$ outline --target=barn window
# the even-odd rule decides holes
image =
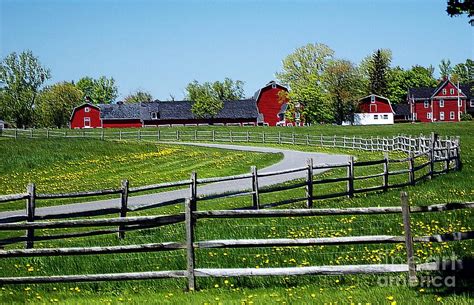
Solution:
[[[470,107],[474,107],[474,99],[471,99],[470,102]]]
[[[450,89],[450,94],[453,95],[455,91],[454,89]]]
[[[371,103],[375,103],[375,97],[373,94],[371,97]]]
[[[424,103],[424,108],[429,108],[429,100],[425,100]]]
[[[272,89],[275,89],[276,88],[276,84],[274,82],[272,85]]]
[[[377,120],[378,119],[378,115],[374,115],[374,120]]]
[[[440,112],[440,120],[444,121],[443,120],[445,119],[444,112]]]
[[[456,112],[452,111],[450,113],[450,120],[454,120],[455,118],[455,113]]]
[[[86,112],[90,112],[90,108],[89,107],[85,107],[84,111]]]
[[[460,98],[458,101],[458,107],[462,107],[462,101]]]
[[[433,113],[429,112],[427,114],[427,119],[432,119],[432,114]]]
[[[444,101],[442,98],[439,102],[439,106],[442,107],[444,107]]]
[[[442,91],[443,95],[446,95],[447,91],[448,90],[444,89]]]
[[[159,117],[159,112],[151,112],[151,118],[154,120],[158,119],[160,116]]]
[[[383,114],[383,119],[388,119],[388,115],[386,113],[384,116]]]

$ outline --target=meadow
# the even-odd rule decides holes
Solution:
[[[380,276],[352,275],[348,276],[319,276],[198,279],[199,292],[183,293],[184,280],[166,280],[122,282],[4,286],[0,291],[0,297],[4,303],[66,303],[93,304],[116,303],[177,303],[218,304],[315,303],[430,304],[434,303],[455,304],[468,304],[472,302],[472,277],[458,275],[456,288],[396,285],[380,286]],[[35,139],[8,140],[0,138],[0,147],[7,157],[1,161],[0,193],[21,192],[31,177],[56,177],[37,182],[40,191],[57,192],[117,186],[120,179],[129,178],[134,185],[140,185],[187,178],[191,170],[197,170],[201,176],[220,176],[248,171],[250,165],[264,166],[277,161],[280,156],[224,151],[147,142],[56,139],[43,140]],[[393,215],[308,217],[304,218],[199,220],[196,230],[197,240],[217,239],[323,237],[379,234],[402,235],[401,215]],[[356,264],[403,262],[406,256],[404,244],[372,245],[255,248],[245,249],[201,249],[197,251],[196,263],[199,268],[262,267],[282,267]],[[365,127],[316,126],[305,128],[265,128],[267,132],[290,131],[297,133],[357,136],[389,136],[401,133],[415,135],[435,131],[443,135],[461,136],[462,171],[449,173],[415,186],[403,188],[410,194],[410,205],[474,201],[473,177],[474,139],[471,134],[474,124],[469,123],[452,124],[410,124]],[[50,257],[1,259],[0,276],[15,276],[168,270],[183,269],[186,263],[184,251],[68,257]],[[127,233],[125,240],[118,240],[115,235],[38,243],[38,247],[114,245],[184,240],[184,229],[182,223],[164,227]],[[467,231],[472,230],[473,216],[471,210],[434,213],[413,214],[412,225],[415,236]],[[398,206],[400,189],[393,189],[389,191],[315,202],[315,207]],[[452,253],[464,258],[473,258],[474,244],[471,240],[461,242],[416,244],[415,253],[421,263],[437,257],[450,257]],[[198,203],[198,210],[230,208],[249,205],[251,198],[227,198]],[[348,150],[282,145],[294,149],[351,154],[362,160],[380,159],[383,154]],[[301,189],[261,195],[263,203],[299,196],[305,191]],[[178,205],[131,214],[164,214],[182,211],[182,206]],[[323,193],[343,188],[342,184],[334,186],[318,186],[317,192]],[[334,170],[318,176],[335,177],[344,173]],[[219,127],[219,130],[246,131],[250,129]],[[393,275],[394,280],[404,281],[407,274]],[[80,172],[84,164],[87,174],[75,177],[73,173]],[[295,203],[290,208],[304,207],[304,203]],[[55,230],[44,230],[41,234],[53,234]],[[392,153],[390,157],[400,157],[400,153]],[[169,150],[174,153],[154,155]],[[357,175],[367,174],[371,170],[365,170]],[[222,158],[227,162],[219,168]],[[199,127],[206,131],[212,127]],[[87,165],[87,160],[97,161]],[[362,186],[376,182],[367,181]]]

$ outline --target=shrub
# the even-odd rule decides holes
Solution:
[[[471,114],[467,113],[462,113],[460,119],[461,117],[461,121],[472,121],[473,118]]]

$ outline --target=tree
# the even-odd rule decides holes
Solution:
[[[430,66],[428,68],[416,65],[409,70],[405,70],[399,67],[396,67],[390,70],[388,80],[387,96],[393,104],[397,104],[405,101],[408,93],[408,88],[427,87],[432,87],[436,86],[437,82],[433,76],[434,68]]]
[[[451,62],[448,58],[447,60],[443,59],[442,59],[439,65],[441,81],[449,78],[452,72]]]
[[[474,83],[474,61],[470,59],[467,59],[465,63],[460,63],[454,66],[452,70],[452,80],[455,82],[459,81],[461,83],[466,84],[470,84]]]
[[[387,96],[388,80],[388,76],[390,69],[390,65],[392,57],[390,50],[377,49],[372,55],[368,61],[367,72],[368,72],[369,86],[370,91],[369,93],[383,96]]]
[[[2,90],[0,107],[4,108],[0,112],[4,114],[7,120],[11,120],[19,127],[32,126],[34,122],[34,108],[37,95],[41,87],[46,80],[50,78],[50,70],[41,65],[38,58],[34,56],[31,51],[25,51],[19,54],[14,52],[6,56],[0,64],[0,83]]]
[[[474,26],[474,2],[469,0],[448,0],[447,3],[447,8],[446,10],[449,16],[452,17],[458,16],[464,14],[468,14],[469,19],[470,17],[469,23]]]
[[[334,117],[337,124],[342,124],[342,122],[352,118],[352,114],[355,112],[358,98],[361,96],[362,92],[361,82],[358,70],[350,61],[344,60],[333,60],[328,65],[323,75],[324,86],[329,95],[332,106],[334,110]]]
[[[45,127],[55,127],[59,128],[68,126],[70,116],[74,108],[75,107],[83,103],[83,92],[71,83],[65,82],[61,82],[45,88],[39,93],[37,106],[35,109],[39,125]]]
[[[79,80],[76,85],[78,89],[79,89],[84,93],[84,97],[90,101],[95,104],[109,104],[113,102],[117,98],[118,94],[118,89],[113,78],[109,78],[102,76],[98,79],[94,79],[90,77],[84,77]]]
[[[282,62],[282,72],[276,73],[276,77],[283,83],[289,86],[291,90],[288,94],[287,100],[290,105],[289,109],[293,109],[292,104],[301,103],[304,105],[303,115],[307,122],[327,122],[332,121],[333,117],[330,105],[327,96],[322,87],[322,75],[328,64],[333,57],[334,51],[324,44],[318,43],[306,45],[296,49],[293,53],[284,58]]]
[[[187,98],[193,102],[192,111],[198,118],[213,118],[223,107],[223,101],[232,100],[238,100],[243,98],[244,93],[243,86],[244,82],[239,80],[235,81],[229,78],[225,78],[224,82],[216,81],[212,83],[208,82],[201,84],[195,80],[187,85],[186,89],[187,93]]]
[[[124,98],[124,103],[132,103],[149,102],[153,100],[153,99],[152,95],[149,92],[138,90],[137,91],[131,94]]]

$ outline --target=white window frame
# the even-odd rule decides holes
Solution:
[[[458,107],[462,107],[462,99],[459,99],[457,103],[458,103]]]
[[[272,89],[275,89],[276,88],[276,84],[273,83],[272,85]]]
[[[371,97],[371,103],[375,103],[376,102],[375,97],[373,94]]]
[[[91,122],[90,117],[84,117],[84,127],[91,127]]]
[[[445,104],[445,103],[444,99],[440,99],[439,103],[439,107],[442,108],[444,108]]]
[[[424,103],[424,108],[429,108],[429,100],[425,100]]]
[[[373,120],[378,120],[378,114],[374,114],[373,118],[375,119]]]
[[[440,112],[440,120],[443,121],[445,120],[445,117],[444,112]]]
[[[455,89],[451,88],[450,90],[450,94],[453,95],[455,93]]]
[[[470,102],[470,107],[474,107],[474,99],[471,99]]]
[[[446,95],[447,91],[447,89],[442,89],[442,94],[445,95]]]
[[[85,107],[84,110],[86,113],[90,112],[90,107]]]
[[[452,111],[450,113],[450,120],[454,120],[455,118],[455,113],[456,112]]]
[[[388,114],[384,114],[386,115],[383,115],[383,119],[386,120],[388,119]]]
[[[432,119],[432,112],[427,112],[427,119]]]
[[[155,112],[151,112],[151,118],[152,120],[156,120],[157,118],[157,113]]]

